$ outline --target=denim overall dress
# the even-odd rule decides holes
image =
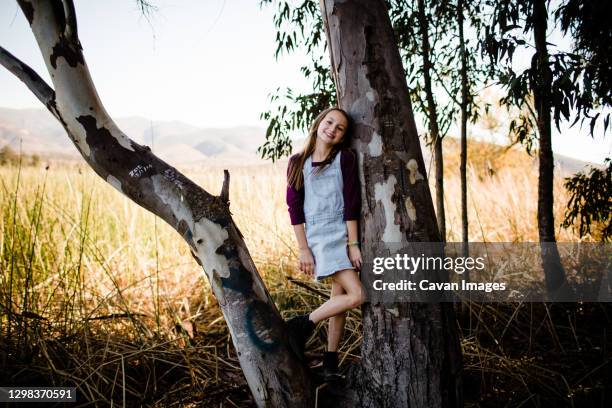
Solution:
[[[303,168],[304,182],[304,201],[305,231],[308,244],[315,261],[315,275],[317,280],[321,280],[332,275],[338,271],[346,269],[354,269],[348,257],[347,248],[347,230],[346,223],[343,219],[344,210],[343,181],[340,163],[340,153],[338,153],[332,162],[322,171],[317,167],[313,167],[311,157],[306,160]]]

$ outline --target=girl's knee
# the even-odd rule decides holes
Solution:
[[[331,291],[330,296],[331,297],[342,295],[346,293],[340,284],[332,282],[332,287]]]
[[[348,302],[347,307],[351,309],[361,306],[365,300],[365,292],[357,275],[354,270],[348,269],[340,272],[335,278],[335,284],[337,284],[336,288],[332,287],[332,293],[339,290],[346,293]]]
[[[350,301],[349,299],[350,309],[359,307],[364,303],[365,299],[365,294],[363,290],[361,290],[355,293],[351,293],[349,296]]]

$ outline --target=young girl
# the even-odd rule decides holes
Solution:
[[[318,322],[329,319],[328,350],[324,355],[323,370],[325,380],[330,381],[339,378],[337,350],[345,323],[346,311],[360,306],[364,299],[364,293],[357,273],[362,261],[358,238],[358,220],[361,208],[356,154],[348,148],[349,141],[350,118],[343,110],[333,107],[325,110],[318,115],[311,126],[304,150],[290,158],[288,169],[287,201],[291,220],[299,246],[299,267],[302,272],[319,280],[331,278],[331,298],[311,313],[295,317],[288,321],[292,339],[301,356],[307,340]]]

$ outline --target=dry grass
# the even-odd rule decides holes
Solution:
[[[120,403],[166,406],[198,400],[202,403],[246,404],[249,398],[222,317],[202,272],[190,256],[187,246],[169,226],[128,200],[96,176],[85,164],[58,164],[49,167],[0,168],[0,270],[0,304],[1,366],[14,368],[3,374],[10,383],[76,383],[82,395],[99,404]],[[243,233],[260,272],[280,310],[287,315],[316,307],[325,298],[302,285],[291,284],[286,277],[297,277],[295,243],[284,202],[285,186],[283,163],[231,169],[230,202],[235,221]],[[469,171],[470,237],[472,241],[506,242],[537,241],[537,171],[530,166],[505,165],[498,152],[487,152]],[[447,162],[446,195],[448,241],[460,240],[459,178],[451,156]],[[218,194],[222,180],[222,167],[206,169],[185,169],[186,174],[208,191]],[[359,316],[352,311],[341,351],[346,359],[358,358],[360,341]],[[498,362],[508,356],[496,354],[468,336],[463,340],[467,360],[474,352]],[[567,197],[559,179],[555,181],[555,217],[559,224]],[[323,350],[324,327],[310,342],[315,351]],[[558,229],[559,241],[578,241],[572,231]],[[497,169],[490,176],[485,163],[492,160]],[[221,387],[227,383],[237,384],[229,390]],[[328,288],[317,286],[326,295]]]

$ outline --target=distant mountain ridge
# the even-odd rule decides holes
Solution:
[[[247,165],[268,163],[257,156],[256,150],[265,140],[265,129],[256,127],[243,126],[228,128],[202,128],[179,121],[153,121],[140,117],[126,117],[115,120],[120,129],[136,142],[149,146],[162,159],[175,166],[193,165],[230,164]],[[56,119],[45,109],[20,109],[0,108],[0,148],[8,145],[16,151],[20,149],[27,154],[37,154],[43,157],[71,158],[76,159],[80,157],[77,151]],[[555,153],[555,168],[565,175],[583,170],[589,163]],[[445,156],[449,154],[458,156],[458,146],[454,146],[453,137],[445,143]],[[428,169],[431,155],[428,148],[422,143],[422,150]],[[300,150],[305,139],[293,140],[294,151]],[[537,158],[533,157],[530,164],[537,171]],[[493,143],[472,141],[471,145],[482,143],[494,146]]]
[[[177,121],[153,121],[140,117],[116,118],[119,128],[138,143],[150,146],[159,157],[174,165],[203,164],[212,160],[216,162],[250,164],[263,162],[256,154],[257,147],[265,142],[265,129],[256,127],[243,126],[228,128],[203,128]],[[18,152],[21,146],[23,153],[32,154],[36,153],[44,157],[79,157],[78,152],[67,136],[64,130],[54,117],[44,109],[18,109],[0,108],[0,148],[7,145]]]

